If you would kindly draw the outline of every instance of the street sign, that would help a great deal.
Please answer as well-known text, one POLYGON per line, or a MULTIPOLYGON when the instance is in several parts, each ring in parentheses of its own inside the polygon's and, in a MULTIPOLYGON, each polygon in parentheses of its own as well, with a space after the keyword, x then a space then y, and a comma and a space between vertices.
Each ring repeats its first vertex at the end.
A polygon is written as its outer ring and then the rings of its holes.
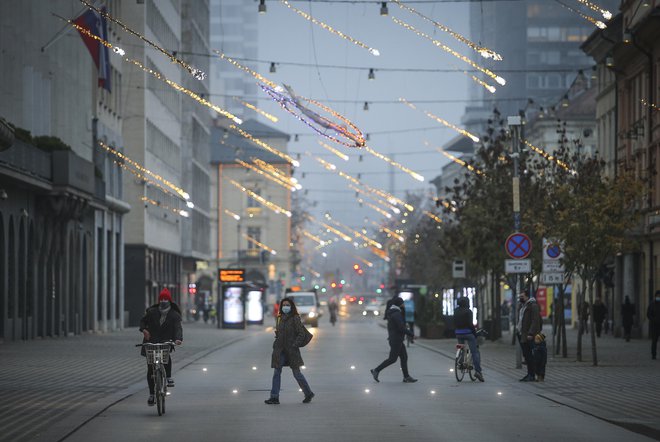
POLYGON ((560 242, 552 239, 543 238, 543 256, 542 271, 545 273, 564 273, 565 269, 561 261, 563 259, 564 255, 560 242))
POLYGON ((230 269, 224 269, 220 268, 218 274, 220 282, 245 282, 245 268, 237 269, 236 268, 230 269))
POLYGON ((545 272, 541 274, 541 283, 545 285, 551 285, 562 284, 564 279, 564 273, 545 273, 545 272))
POLYGON ((531 272, 531 259, 505 259, 505 273, 510 274, 522 274, 531 272))
POLYGON ((452 272, 452 278, 466 278, 466 270, 465 261, 463 260, 455 260, 453 261, 452 272))
POLYGON ((522 259, 527 257, 530 253, 532 248, 532 244, 530 238, 524 233, 517 232, 512 234, 506 239, 505 244, 505 249, 507 253, 511 258, 516 259, 522 259))

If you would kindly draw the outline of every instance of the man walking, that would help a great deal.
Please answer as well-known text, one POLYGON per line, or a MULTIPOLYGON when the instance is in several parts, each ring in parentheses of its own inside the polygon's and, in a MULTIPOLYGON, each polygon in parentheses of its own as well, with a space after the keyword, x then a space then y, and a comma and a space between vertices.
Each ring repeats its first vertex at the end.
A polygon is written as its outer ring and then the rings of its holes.
POLYGON ((535 381, 535 361, 533 355, 534 336, 541 331, 541 319, 539 306, 534 298, 530 298, 526 292, 520 292, 518 299, 520 306, 517 328, 519 341, 526 364, 527 368, 527 375, 520 379, 521 382, 531 382, 535 381))
POLYGON ((658 341, 660 334, 660 290, 656 290, 655 295, 654 302, 650 304, 647 310, 647 317, 650 321, 651 335, 652 346, 651 347, 652 358, 654 361, 657 357, 657 347, 658 341))

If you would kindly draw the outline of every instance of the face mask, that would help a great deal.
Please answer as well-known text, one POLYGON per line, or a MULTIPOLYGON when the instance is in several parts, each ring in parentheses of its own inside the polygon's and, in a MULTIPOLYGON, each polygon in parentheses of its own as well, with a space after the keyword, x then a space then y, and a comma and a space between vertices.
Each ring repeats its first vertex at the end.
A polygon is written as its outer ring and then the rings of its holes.
POLYGON ((655 300, 656 302, 660 302, 660 297, 656 297, 655 300))
POLYGON ((160 304, 160 309, 165 309, 169 307, 170 306, 170 302, 168 301, 161 301, 160 304))
POLYGON ((291 312, 291 306, 286 305, 282 307, 282 312, 285 314, 287 314, 291 312))
POLYGON ((518 299, 520 303, 524 303, 526 302, 525 299, 526 298, 520 297, 518 299))

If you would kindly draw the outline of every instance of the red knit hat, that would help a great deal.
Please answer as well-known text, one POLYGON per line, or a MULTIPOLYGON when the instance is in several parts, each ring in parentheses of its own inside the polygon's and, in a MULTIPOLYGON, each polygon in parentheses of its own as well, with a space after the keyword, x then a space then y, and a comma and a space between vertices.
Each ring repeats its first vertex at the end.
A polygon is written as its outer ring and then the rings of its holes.
POLYGON ((167 288, 163 288, 159 296, 159 302, 163 301, 167 301, 172 302, 172 297, 170 292, 167 288))

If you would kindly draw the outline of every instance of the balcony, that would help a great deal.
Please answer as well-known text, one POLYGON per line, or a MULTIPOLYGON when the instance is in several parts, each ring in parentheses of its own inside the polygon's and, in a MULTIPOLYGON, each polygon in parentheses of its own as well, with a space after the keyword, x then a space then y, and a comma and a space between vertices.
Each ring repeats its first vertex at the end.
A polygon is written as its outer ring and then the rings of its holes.
POLYGON ((241 250, 240 249, 238 254, 239 262, 248 264, 250 263, 257 264, 255 263, 263 264, 267 263, 269 260, 270 253, 266 251, 256 248, 253 249, 241 250))
POLYGON ((52 180, 51 163, 51 154, 35 147, 32 145, 19 140, 14 140, 13 145, 6 150, 0 152, 0 163, 28 175, 50 181, 52 180))

